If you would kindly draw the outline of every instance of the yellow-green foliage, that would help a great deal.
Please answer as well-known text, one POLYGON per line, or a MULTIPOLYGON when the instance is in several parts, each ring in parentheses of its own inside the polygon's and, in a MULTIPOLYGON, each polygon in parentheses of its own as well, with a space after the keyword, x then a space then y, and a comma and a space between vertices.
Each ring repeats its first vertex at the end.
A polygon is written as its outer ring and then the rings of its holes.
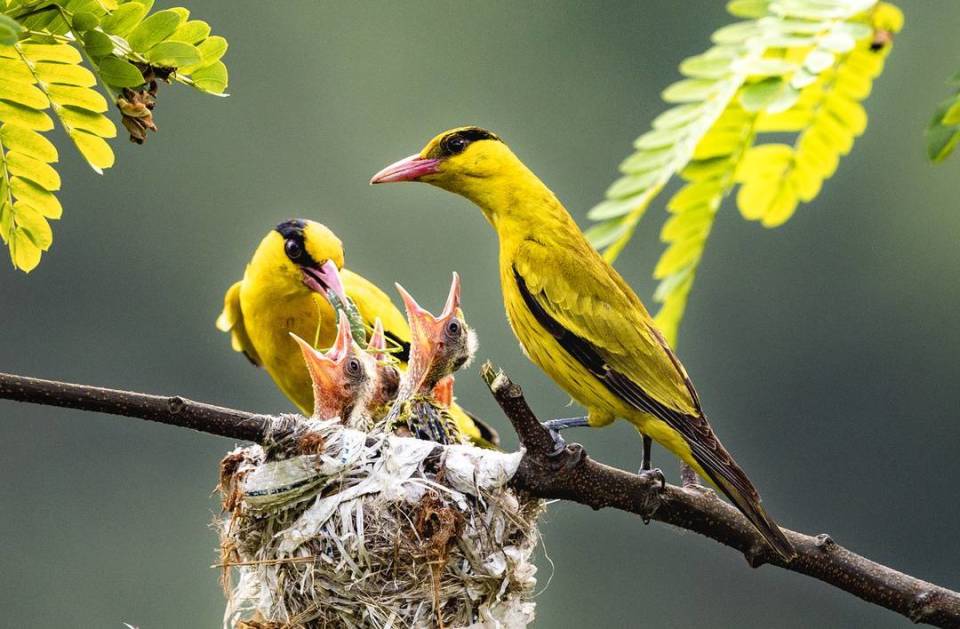
POLYGON ((114 154, 105 139, 117 136, 116 125, 106 116, 108 101, 95 89, 99 83, 114 104, 125 89, 142 89, 146 81, 140 68, 176 69, 170 78, 209 93, 222 94, 227 87, 227 71, 221 59, 228 45, 222 37, 210 35, 211 28, 203 21, 189 19, 189 10, 180 7, 150 14, 153 0, 64 0, 48 1, 0 0, 0 199, 0 237, 8 247, 14 266, 29 273, 52 243, 52 232, 48 220, 59 218, 63 211, 55 193, 60 189, 60 178, 52 164, 58 161, 58 151, 43 134, 53 129, 55 119, 90 166, 98 173, 114 164, 114 154))
POLYGON ((673 344, 715 215, 725 197, 738 185, 737 203, 743 217, 773 228, 789 219, 799 202, 812 200, 866 126, 866 115, 860 102, 867 97, 889 51, 889 35, 902 27, 902 15, 894 6, 872 0, 734 0, 727 7, 735 16, 748 19, 724 27, 713 34, 714 48, 684 61, 679 68, 686 78, 665 89, 663 99, 676 105, 653 120, 653 128, 635 141, 636 152, 619 166, 623 175, 607 190, 606 199, 587 215, 597 222, 587 234, 612 262, 628 242, 650 203, 676 175, 685 183, 666 203, 670 215, 660 236, 668 245, 653 273, 660 282, 654 297, 661 305, 656 321, 673 344), (792 142, 762 142, 768 133, 792 135, 792 142))
POLYGON ((935 162, 940 162, 950 155, 960 140, 960 72, 957 72, 948 83, 958 89, 954 94, 940 104, 927 130, 927 145, 929 158, 935 162))

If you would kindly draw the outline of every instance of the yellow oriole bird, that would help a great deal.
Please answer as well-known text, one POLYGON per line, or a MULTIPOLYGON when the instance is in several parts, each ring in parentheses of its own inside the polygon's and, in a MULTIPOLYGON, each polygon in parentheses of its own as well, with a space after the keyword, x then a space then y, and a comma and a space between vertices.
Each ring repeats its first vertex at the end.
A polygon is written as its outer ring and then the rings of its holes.
MULTIPOLYGON (((317 347, 331 347, 337 335, 337 317, 326 295, 328 290, 336 293, 342 303, 352 300, 365 324, 371 329, 379 316, 388 344, 400 350, 394 354, 404 366, 409 356, 410 330, 404 317, 385 293, 367 279, 344 268, 344 252, 340 239, 326 226, 310 220, 292 219, 280 223, 263 238, 246 268, 243 279, 232 285, 225 294, 223 311, 217 320, 217 328, 231 334, 233 349, 243 353, 255 365, 263 367, 281 390, 303 413, 310 414, 314 409, 313 385, 300 349, 289 333, 293 333, 317 347)), ((452 405, 451 412, 464 434, 480 444, 495 444, 498 439, 495 431, 470 416, 457 405, 452 405)))
POLYGON ((650 437, 666 447, 727 495, 777 552, 788 560, 796 556, 792 545, 762 506, 758 491, 717 438, 705 416, 692 382, 638 297, 622 277, 593 248, 553 192, 524 165, 497 135, 477 127, 462 127, 439 134, 418 153, 386 167, 371 179, 371 184, 419 180, 460 195, 477 204, 498 235, 500 279, 508 319, 527 356, 588 410, 588 417, 554 423, 556 429, 574 425, 607 426, 617 417, 629 420, 644 437, 643 470, 649 470, 650 437))

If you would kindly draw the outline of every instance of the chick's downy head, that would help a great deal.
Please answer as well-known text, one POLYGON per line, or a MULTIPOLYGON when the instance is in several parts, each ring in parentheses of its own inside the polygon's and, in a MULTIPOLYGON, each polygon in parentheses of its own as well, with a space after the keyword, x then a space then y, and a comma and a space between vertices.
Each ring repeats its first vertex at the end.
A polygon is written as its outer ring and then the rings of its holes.
POLYGON ((460 305, 460 279, 458 274, 454 273, 449 295, 441 313, 437 316, 422 308, 404 288, 398 284, 397 289, 403 300, 412 334, 409 364, 401 389, 405 391, 426 393, 431 391, 441 380, 464 366, 472 359, 477 347, 476 335, 466 324, 460 305))
POLYGON ((340 311, 337 335, 334 345, 323 353, 298 336, 291 334, 301 348, 312 382, 314 394, 314 419, 330 419, 338 417, 346 424, 353 426, 362 420, 361 415, 365 414, 367 403, 373 391, 376 366, 372 357, 358 347, 352 338, 349 322, 346 315, 340 311))

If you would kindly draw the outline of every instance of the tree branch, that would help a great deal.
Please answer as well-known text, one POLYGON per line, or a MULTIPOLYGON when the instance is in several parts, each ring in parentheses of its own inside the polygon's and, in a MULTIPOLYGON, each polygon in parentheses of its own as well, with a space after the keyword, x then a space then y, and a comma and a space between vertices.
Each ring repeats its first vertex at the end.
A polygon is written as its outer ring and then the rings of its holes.
MULTIPOLYGON (((941 627, 960 627, 960 594, 873 562, 838 545, 826 533, 815 537, 784 530, 800 556, 788 564, 770 549, 741 514, 705 487, 661 486, 660 481, 631 474, 593 461, 577 443, 555 453, 553 439, 525 402, 521 389, 487 363, 480 369, 483 378, 519 436, 526 451, 513 483, 517 488, 540 498, 569 500, 597 509, 609 507, 640 515, 701 534, 742 553, 753 568, 767 563, 812 577, 918 622, 941 627)), ((273 417, 195 402, 178 396, 166 397, 72 384, 0 373, 0 398, 134 417, 188 428, 233 439, 265 443, 292 433, 296 421, 288 417, 273 417)))
POLYGON ((159 396, 0 373, 0 399, 4 399, 133 417, 191 429, 232 439, 262 443, 269 439, 276 439, 292 431, 293 423, 283 418, 257 414, 193 401, 179 396, 159 396))
POLYGON ((539 497, 569 500, 597 509, 610 507, 633 513, 698 533, 741 552, 753 568, 767 563, 809 576, 839 588, 860 598, 905 616, 914 622, 943 627, 960 627, 960 594, 900 572, 867 559, 837 544, 826 533, 814 537, 783 529, 799 556, 787 565, 736 509, 719 499, 714 491, 701 487, 661 486, 660 482, 625 472, 591 460, 579 444, 572 444, 557 453, 550 432, 540 423, 524 399, 521 389, 488 363, 481 367, 481 375, 516 431, 526 452, 513 482, 516 487, 539 497))

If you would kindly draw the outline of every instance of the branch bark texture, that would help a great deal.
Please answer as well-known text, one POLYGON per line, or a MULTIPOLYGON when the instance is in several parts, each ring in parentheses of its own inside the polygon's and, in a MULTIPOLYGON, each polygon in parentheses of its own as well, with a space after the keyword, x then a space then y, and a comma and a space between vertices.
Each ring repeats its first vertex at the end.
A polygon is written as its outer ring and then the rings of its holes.
POLYGON ((551 434, 538 420, 524 399, 521 389, 487 363, 481 369, 481 375, 516 431, 526 451, 513 482, 516 487, 539 497, 573 501, 598 509, 608 507, 622 510, 698 533, 741 552, 752 567, 770 564, 809 576, 839 588, 864 600, 896 612, 915 622, 942 627, 960 627, 960 594, 869 560, 837 544, 826 534, 811 536, 784 529, 799 556, 788 564, 772 549, 736 509, 718 498, 714 491, 699 486, 683 487, 668 485, 601 464, 589 458, 579 444, 572 444, 557 453, 551 434))
MULTIPOLYGON (((558 451, 548 430, 544 428, 526 402, 520 388, 488 363, 483 366, 480 373, 517 433, 526 452, 513 482, 516 488, 541 498, 570 500, 596 509, 613 508, 696 532, 741 552, 752 567, 769 564, 807 575, 907 617, 914 622, 943 627, 960 628, 960 593, 929 583, 867 559, 843 547, 824 534, 812 536, 784 529, 799 556, 788 564, 769 548, 748 522, 735 508, 720 500, 712 490, 696 486, 679 487, 616 469, 590 459, 580 444, 571 444, 558 451)), ((133 417, 188 428, 233 439, 263 443, 274 441, 294 431, 295 419, 267 416, 196 402, 177 396, 160 396, 51 381, 0 373, 0 398, 133 417)))
POLYGON ((178 396, 159 396, 0 373, 0 398, 24 402, 105 413, 148 420, 239 440, 262 443, 269 437, 280 437, 284 431, 292 431, 292 422, 286 422, 281 418, 258 414, 197 402, 178 396))

